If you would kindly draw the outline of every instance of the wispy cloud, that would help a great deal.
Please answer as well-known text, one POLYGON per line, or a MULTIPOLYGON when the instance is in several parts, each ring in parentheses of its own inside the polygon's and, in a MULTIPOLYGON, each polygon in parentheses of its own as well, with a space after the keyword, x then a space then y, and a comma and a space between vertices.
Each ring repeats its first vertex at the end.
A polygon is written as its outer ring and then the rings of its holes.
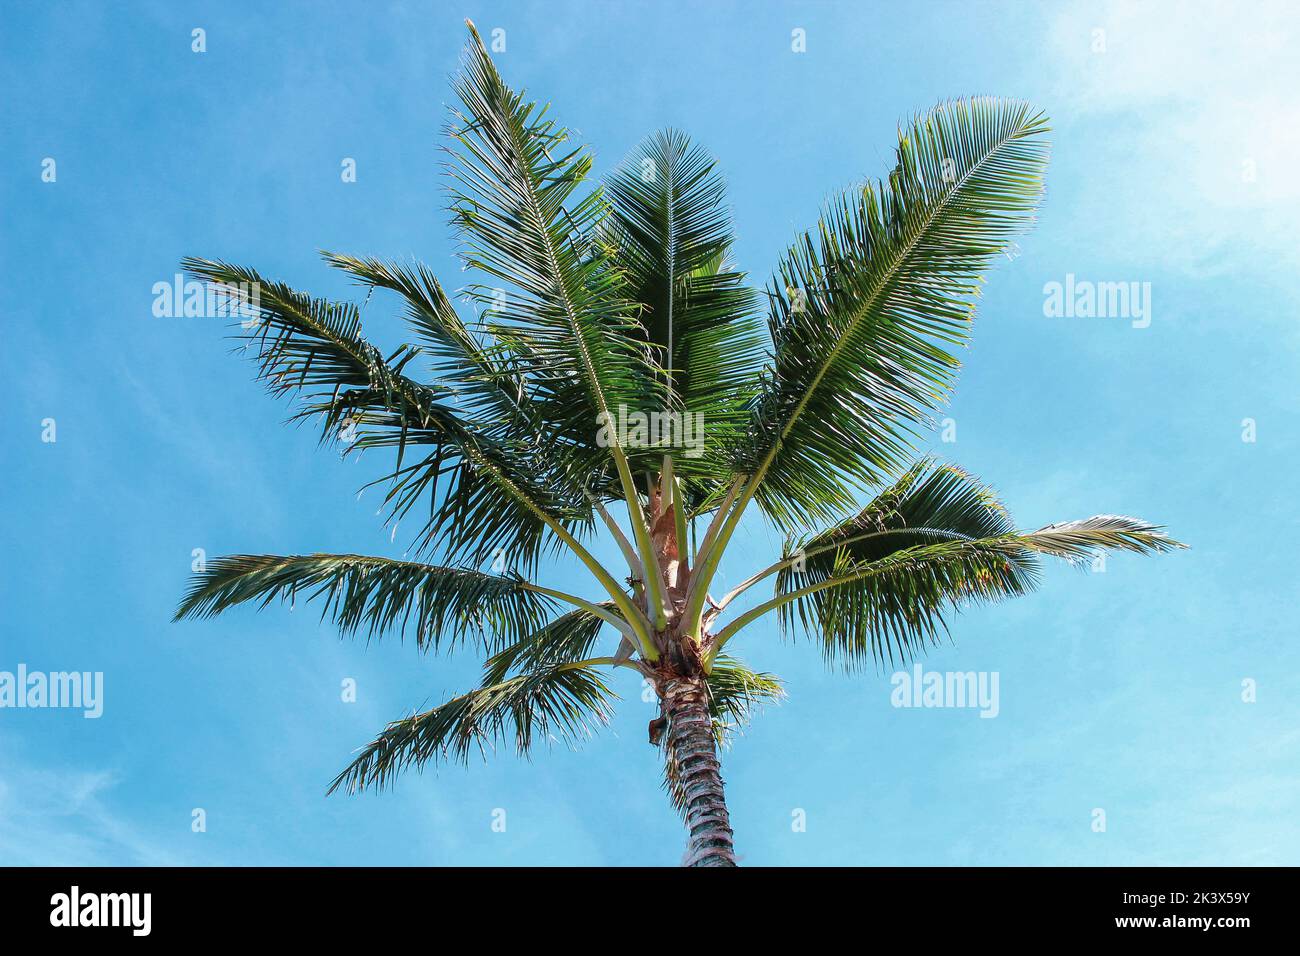
POLYGON ((0 737, 0 752, 5 771, 0 781, 0 865, 177 865, 184 862, 111 807, 110 793, 119 781, 113 770, 76 768, 61 764, 36 765, 28 762, 0 737))
POLYGON ((1260 245, 1291 259, 1298 255, 1288 237, 1300 199, 1300 181, 1292 173, 1300 163, 1300 109, 1293 92, 1300 87, 1300 60, 1293 55, 1299 26, 1291 3, 1231 4, 1134 3, 1114 1, 1101 4, 1081 4, 1062 9, 1047 32, 1044 62, 1034 64, 1036 78, 1049 77, 1060 121, 1089 141, 1096 154, 1084 158, 1094 169, 1115 166, 1129 171, 1119 182, 1109 175, 1092 192, 1082 191, 1080 204, 1111 203, 1106 215, 1095 217, 1113 247, 1159 255, 1162 261, 1198 276, 1218 275, 1243 263, 1260 245))

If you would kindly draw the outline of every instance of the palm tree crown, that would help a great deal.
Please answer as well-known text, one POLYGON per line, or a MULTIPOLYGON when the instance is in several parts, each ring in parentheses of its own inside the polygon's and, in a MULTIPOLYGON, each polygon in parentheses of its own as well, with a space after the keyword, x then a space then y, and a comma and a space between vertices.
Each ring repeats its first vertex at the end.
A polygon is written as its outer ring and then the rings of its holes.
POLYGON ((635 669, 653 684, 662 705, 649 737, 664 750, 665 782, 689 829, 688 864, 735 863, 716 745, 762 701, 781 696, 781 684, 726 654, 745 626, 774 610, 783 626, 807 634, 832 662, 903 661, 940 637, 949 610, 1029 591, 1043 555, 1081 564, 1105 548, 1152 554, 1181 546, 1148 522, 1110 514, 1019 532, 992 492, 958 467, 915 455, 916 440, 950 391, 984 271, 1029 221, 1043 189, 1046 120, 1024 103, 985 98, 946 102, 902 129, 890 174, 829 202, 813 229, 796 239, 763 293, 750 287, 728 258, 732 240, 722 181, 710 156, 676 130, 653 135, 602 186, 588 187, 591 159, 542 108, 504 84, 472 26, 451 123, 451 210, 465 265, 483 279, 462 291, 482 308, 466 321, 427 267, 326 252, 326 263, 394 296, 414 339, 386 355, 363 337, 357 305, 320 300, 226 262, 192 258, 183 264, 194 277, 224 287, 257 288, 258 321, 243 332, 271 392, 299 397, 295 418, 320 420, 325 440, 394 450, 392 467, 379 481, 391 517, 420 516, 410 561, 358 555, 239 555, 210 561, 179 606, 177 618, 214 615, 238 604, 307 596, 345 633, 410 633, 423 650, 470 643, 486 657, 481 687, 386 727, 334 781, 329 790, 381 787, 404 769, 511 741, 523 752, 543 738, 577 739, 606 718, 614 695, 606 681, 611 668, 635 669), (784 552, 728 593, 715 596, 710 587, 742 516, 755 510, 788 538, 784 552), (531 582, 539 563, 567 552, 591 573, 593 598, 531 582), (614 540, 627 568, 608 568, 593 556, 592 540, 603 532, 614 540), (771 596, 735 615, 730 604, 755 585, 771 585, 771 596))

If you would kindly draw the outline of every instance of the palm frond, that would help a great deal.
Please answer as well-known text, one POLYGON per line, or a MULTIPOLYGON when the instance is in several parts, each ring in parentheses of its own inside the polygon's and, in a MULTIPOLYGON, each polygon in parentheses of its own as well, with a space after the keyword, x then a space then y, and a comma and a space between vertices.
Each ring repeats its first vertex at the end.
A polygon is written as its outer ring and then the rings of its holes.
POLYGON ((330 619, 346 636, 363 631, 372 637, 395 631, 404 635, 409 629, 420 647, 436 648, 442 640, 461 641, 473 636, 486 648, 499 648, 535 631, 555 609, 555 601, 534 591, 520 578, 463 568, 444 567, 358 555, 311 554, 287 556, 265 555, 236 555, 211 559, 204 571, 198 573, 175 614, 175 619, 213 617, 239 604, 256 603, 260 610, 275 601, 322 600, 322 619, 330 619))
MULTIPOLYGON (((494 684, 505 680, 511 671, 530 672, 552 665, 581 660, 591 656, 604 622, 586 609, 578 608, 565 613, 495 654, 486 661, 483 680, 484 684, 494 684)), ((616 608, 612 602, 606 602, 600 606, 612 611, 616 608)))
POLYGON ((620 408, 650 409, 654 369, 647 351, 639 342, 633 306, 625 297, 620 276, 608 264, 593 239, 606 213, 606 204, 598 188, 579 198, 577 191, 590 173, 591 157, 570 144, 569 132, 546 117, 546 110, 506 87, 473 28, 472 39, 454 86, 463 105, 450 131, 458 146, 448 167, 453 183, 452 214, 465 242, 464 263, 499 280, 504 286, 471 285, 466 292, 490 310, 489 330, 522 365, 533 388, 534 403, 560 436, 586 436, 584 472, 599 472, 622 451, 617 434, 608 449, 596 444, 601 416, 616 416, 620 408))
MULTIPOLYGON (((745 274, 732 270, 726 262, 733 239, 724 186, 713 157, 678 130, 659 132, 639 145, 606 182, 611 211, 607 239, 628 284, 629 295, 642 306, 641 325, 665 372, 662 383, 664 409, 691 412, 707 424, 705 435, 709 459, 730 448, 744 432, 748 403, 756 384, 763 340, 757 321, 757 295, 745 285, 745 274)), ((678 460, 677 472, 687 477, 714 464, 688 456, 678 460)))
POLYGON ((438 427, 447 423, 451 413, 443 404, 449 397, 448 390, 415 382, 403 370, 419 351, 404 345, 387 357, 363 336, 358 307, 351 303, 338 303, 312 297, 250 269, 217 260, 186 257, 181 266, 193 277, 220 286, 255 288, 257 313, 253 321, 241 325, 245 347, 252 347, 259 365, 258 376, 277 397, 298 392, 305 405, 293 418, 322 417, 324 441, 334 440, 344 419, 350 418, 361 436, 396 438, 401 445, 419 440, 432 443, 439 440, 438 427))
POLYGON ((1116 515, 1098 515, 1089 518, 1049 525, 1018 538, 1025 548, 1043 554, 1063 559, 1076 566, 1085 568, 1105 550, 1126 551, 1142 555, 1166 553, 1176 549, 1186 549, 1186 545, 1169 537, 1162 528, 1138 518, 1116 515))
POLYGON ((754 671, 737 659, 720 654, 712 665, 707 677, 710 713, 720 742, 725 742, 727 733, 742 727, 749 722, 754 711, 764 703, 777 703, 784 699, 785 691, 780 679, 774 674, 754 671))
POLYGON ((1037 568, 1024 549, 1011 547, 1002 540, 957 539, 933 545, 915 545, 872 560, 856 562, 846 548, 805 568, 791 567, 777 578, 777 595, 799 598, 780 607, 779 619, 783 632, 798 628, 820 639, 827 661, 837 661, 851 668, 870 658, 882 663, 905 662, 947 633, 945 614, 952 608, 1024 594, 1035 585, 1037 568))
POLYGON ((784 569, 777 579, 777 597, 735 620, 718 634, 720 646, 745 624, 776 608, 785 631, 796 625, 820 638, 826 657, 852 667, 869 658, 892 664, 906 661, 944 632, 944 611, 975 603, 995 601, 1027 592, 1037 583, 1037 555, 1050 555, 1081 567, 1105 550, 1123 550, 1141 554, 1157 554, 1185 546, 1142 519, 1120 516, 1100 516, 1032 531, 981 538, 962 537, 910 546, 881 557, 858 557, 853 543, 837 549, 831 561, 821 560, 784 569))
POLYGON ((406 320, 421 341, 423 356, 430 361, 435 380, 452 394, 457 408, 465 412, 487 433, 505 433, 526 442, 531 451, 545 450, 545 426, 531 405, 528 383, 504 349, 480 331, 472 329, 463 322, 438 280, 422 262, 402 263, 325 251, 324 258, 332 266, 348 273, 369 289, 379 288, 397 293, 406 305, 406 320))
POLYGON ((417 553, 426 554, 441 548, 451 560, 477 565, 499 553, 508 553, 517 567, 529 569, 549 543, 555 524, 570 526, 590 520, 590 510, 583 498, 552 482, 523 442, 476 429, 470 417, 456 407, 452 389, 418 383, 403 372, 422 350, 405 344, 387 358, 363 336, 356 306, 316 299, 248 269, 217 261, 189 258, 183 262, 188 271, 201 279, 230 286, 246 283, 259 290, 260 321, 243 334, 257 352, 260 376, 277 395, 298 392, 304 400, 294 419, 321 418, 324 440, 336 439, 347 425, 354 436, 345 452, 377 447, 396 448, 394 469, 372 485, 386 484, 385 503, 392 521, 400 520, 419 502, 427 499, 429 512, 414 540, 417 553), (412 465, 404 460, 413 448, 420 455, 412 465))
POLYGON ((797 549, 810 560, 841 547, 851 548, 854 558, 860 561, 882 556, 905 547, 954 537, 983 538, 1012 534, 1016 530, 1009 514, 993 490, 957 466, 926 457, 913 464, 891 485, 876 495, 866 507, 850 518, 821 533, 809 536, 798 542, 797 549))
POLYGON ((389 724, 330 785, 328 794, 341 788, 354 793, 368 788, 381 789, 405 769, 421 767, 430 761, 449 759, 465 763, 475 748, 485 756, 488 748, 512 742, 520 755, 528 754, 539 738, 557 737, 572 744, 590 735, 596 726, 608 722, 610 700, 615 696, 592 667, 577 663, 556 664, 471 691, 429 710, 389 724))
POLYGON ((952 350, 966 342, 984 271, 1030 218, 1041 194, 1047 155, 1045 119, 1024 103, 992 99, 974 99, 944 103, 900 132, 896 166, 886 181, 869 185, 830 204, 814 231, 801 237, 785 258, 770 289, 773 357, 751 421, 750 439, 736 463, 738 473, 758 476, 757 498, 766 512, 785 528, 830 520, 852 505, 855 489, 880 484, 906 464, 917 431, 949 393, 958 361, 952 350))

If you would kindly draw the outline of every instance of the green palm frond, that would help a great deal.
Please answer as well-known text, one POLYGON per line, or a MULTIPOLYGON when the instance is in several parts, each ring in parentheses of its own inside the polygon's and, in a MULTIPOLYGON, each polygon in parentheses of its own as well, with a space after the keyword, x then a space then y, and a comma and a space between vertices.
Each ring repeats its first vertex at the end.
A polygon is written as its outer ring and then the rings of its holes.
POLYGON ((256 353, 260 378, 275 395, 300 394, 304 407, 293 416, 297 420, 321 416, 324 440, 338 439, 340 427, 348 418, 364 440, 396 439, 403 448, 407 442, 437 443, 442 437, 439 427, 448 424, 450 413, 444 403, 450 396, 445 388, 420 384, 403 373, 419 350, 403 345, 387 357, 363 336, 358 307, 311 297, 280 282, 269 280, 254 270, 220 261, 189 257, 181 265, 193 277, 220 286, 245 286, 257 290, 257 317, 242 326, 241 338, 256 353))
POLYGON ((1009 514, 992 489, 958 467, 927 457, 913 464, 891 485, 876 495, 866 507, 849 519, 824 532, 807 537, 798 543, 798 549, 808 560, 841 547, 851 547, 856 560, 866 560, 910 546, 954 537, 985 538, 1011 534, 1016 530, 1009 514))
MULTIPOLYGON (((638 336, 637 307, 625 297, 625 282, 595 242, 608 209, 599 189, 577 198, 577 190, 589 175, 592 160, 582 149, 571 147, 568 131, 546 118, 546 110, 505 86, 472 24, 471 41, 454 86, 464 108, 450 132, 458 145, 449 168, 453 184, 452 215, 465 242, 464 263, 507 284, 503 287, 472 286, 466 291, 490 309, 489 331, 520 363, 533 387, 533 402, 558 435, 576 440, 565 456, 573 479, 601 495, 625 500, 641 564, 652 569, 656 561, 633 468, 642 473, 658 465, 662 454, 652 447, 625 441, 616 423, 626 411, 652 411, 656 369, 649 349, 638 336), (616 494, 608 490, 612 466, 618 480, 616 494)), ((664 584, 658 572, 644 575, 649 617, 656 628, 666 627, 664 584)))
POLYGON ((820 637, 826 657, 851 667, 870 657, 879 662, 905 661, 942 633, 944 610, 1021 594, 1035 585, 1038 555, 1057 557, 1081 567, 1106 550, 1123 550, 1141 554, 1155 554, 1185 547, 1151 524, 1131 517, 1104 515, 1027 532, 983 538, 959 538, 903 548, 881 557, 856 557, 853 543, 837 549, 831 562, 819 561, 783 569, 777 580, 777 596, 742 615, 719 632, 715 645, 718 649, 747 624, 770 611, 778 609, 783 629, 797 625, 820 637))
MULTIPOLYGON (((598 616, 585 609, 579 608, 563 614, 490 657, 486 662, 483 680, 486 685, 502 682, 511 671, 528 672, 568 661, 577 661, 590 657, 604 623, 598 616)), ((616 610, 611 601, 600 605, 610 612, 616 610)))
MULTIPOLYGON (((706 436, 711 454, 730 447, 743 432, 747 416, 746 403, 755 389, 763 342, 757 319, 757 295, 745 285, 745 274, 730 270, 726 263, 733 239, 723 183, 714 158, 678 130, 665 130, 642 142, 606 182, 611 211, 607 236, 633 298, 643 306, 641 323, 664 371, 662 408, 697 413, 707 425, 706 436)), ((688 476, 712 464, 687 457, 676 462, 677 473, 688 476)))
MULTIPOLYGON (((776 594, 788 594, 846 573, 847 568, 863 567, 903 550, 937 543, 1001 538, 1017 532, 1010 516, 992 491, 961 469, 928 458, 918 461, 855 516, 824 532, 806 538, 782 560, 776 582, 776 594)), ((944 610, 964 600, 1016 596, 1032 589, 1037 568, 1029 553, 974 549, 917 578, 874 577, 857 592, 825 591, 781 610, 782 627, 790 629, 797 613, 804 628, 821 632, 828 653, 842 650, 844 634, 854 633, 849 660, 857 659, 868 642, 876 656, 905 655, 946 633, 944 610), (867 620, 858 619, 851 613, 856 606, 866 608, 867 620)))
MULTIPOLYGON (((910 547, 947 541, 998 537, 1015 534, 1017 529, 994 491, 958 467, 927 457, 916 462, 858 513, 831 528, 790 543, 783 558, 767 572, 778 571, 777 593, 784 593, 794 579, 790 567, 797 566, 800 587, 819 576, 828 576, 843 557, 861 565, 910 547)), ((1023 561, 1016 566, 1010 582, 1022 591, 1034 569, 1023 561)), ((746 581, 742 588, 762 579, 764 573, 746 581)))
POLYGON ((475 566, 507 555, 513 567, 528 572, 544 554, 559 551, 559 528, 567 532, 590 523, 590 510, 585 503, 568 497, 563 490, 545 483, 546 475, 525 457, 515 456, 509 448, 476 436, 453 449, 452 455, 441 447, 371 483, 385 488, 384 502, 394 519, 400 519, 423 501, 430 508, 412 542, 413 553, 424 555, 440 552, 448 560, 475 566))
POLYGON ((720 742, 725 742, 727 733, 740 728, 749 722, 755 709, 765 703, 778 703, 786 697, 781 680, 774 674, 753 671, 742 662, 726 655, 718 655, 707 677, 710 713, 720 742))
POLYGON ((757 499, 772 519, 787 527, 829 520, 853 505, 854 488, 881 484, 907 462, 915 433, 947 395, 959 363, 952 350, 966 342, 984 271, 1029 220, 1042 192, 1047 153, 1045 119, 1024 103, 974 98, 941 105, 900 132, 896 166, 885 182, 871 183, 831 204, 814 231, 801 237, 781 265, 770 290, 773 357, 752 419, 750 440, 736 463, 738 473, 758 476, 757 499))
POLYGON ((392 632, 412 632, 419 647, 436 648, 442 640, 464 640, 474 634, 486 648, 495 648, 517 641, 537 629, 555 609, 555 602, 517 577, 491 574, 464 568, 444 567, 358 555, 311 554, 287 556, 265 555, 238 555, 216 558, 200 571, 175 614, 175 619, 213 617, 239 604, 255 602, 260 610, 275 601, 322 600, 322 619, 331 619, 345 635, 363 631, 373 637, 392 632))
POLYGON ((346 452, 375 447, 396 448, 394 469, 372 485, 386 485, 385 500, 390 520, 401 520, 420 500, 428 500, 429 512, 414 540, 417 553, 426 554, 441 548, 450 560, 476 565, 504 551, 518 568, 530 568, 549 543, 556 524, 572 527, 591 518, 586 501, 547 481, 545 473, 521 443, 476 430, 468 417, 454 405, 454 393, 445 386, 426 386, 406 376, 405 369, 421 350, 405 344, 387 358, 363 336, 357 307, 315 299, 249 269, 215 261, 189 258, 182 264, 194 277, 224 285, 246 284, 259 290, 260 320, 242 333, 259 360, 259 375, 276 395, 298 393, 303 401, 293 419, 321 418, 324 441, 352 433, 346 452), (414 463, 405 459, 414 450, 414 463))
POLYGON ((407 322, 422 342, 423 357, 429 360, 436 380, 450 391, 458 409, 465 413, 484 433, 501 434, 525 442, 530 452, 545 451, 547 429, 531 402, 528 383, 505 350, 480 331, 472 329, 463 322, 435 276, 422 262, 408 264, 327 252, 322 254, 329 264, 350 274, 366 287, 385 289, 398 294, 405 303, 407 322))
POLYGON ((879 662, 905 661, 946 634, 945 613, 952 608, 1024 594, 1035 584, 1036 569, 1025 550, 1008 546, 1002 539, 974 540, 957 539, 942 544, 913 546, 870 561, 856 562, 848 549, 832 553, 829 561, 818 561, 810 568, 785 570, 777 579, 777 593, 784 597, 803 594, 796 600, 780 607, 779 621, 785 632, 800 625, 806 633, 819 635, 827 660, 838 660, 851 668, 869 657, 879 662))
POLYGON ((594 239, 608 208, 598 188, 576 195, 590 173, 591 159, 584 151, 571 145, 568 131, 546 117, 546 110, 505 86, 475 31, 454 87, 464 107, 450 131, 457 145, 449 171, 453 184, 452 214, 465 242, 464 263, 500 281, 504 286, 471 285, 466 292, 490 310, 490 331, 522 365, 533 388, 533 401, 560 436, 585 436, 586 472, 601 472, 611 456, 625 453, 616 439, 609 449, 597 446, 598 417, 616 415, 620 406, 640 410, 651 408, 654 367, 638 338, 634 306, 625 296, 619 274, 609 267, 594 239))
POLYGON ((405 769, 422 767, 428 762, 449 759, 465 763, 476 748, 483 754, 496 745, 513 742, 518 754, 528 754, 539 738, 557 737, 573 745, 608 720, 613 694, 593 668, 579 662, 552 665, 471 691, 429 710, 389 724, 330 785, 329 794, 341 788, 349 792, 383 788, 405 769))

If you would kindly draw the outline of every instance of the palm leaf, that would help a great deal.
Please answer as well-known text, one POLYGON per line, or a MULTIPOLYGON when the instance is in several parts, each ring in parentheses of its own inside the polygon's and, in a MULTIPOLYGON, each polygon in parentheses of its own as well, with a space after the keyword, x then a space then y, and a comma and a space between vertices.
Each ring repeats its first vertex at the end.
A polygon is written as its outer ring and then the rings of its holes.
MULTIPOLYGON (((503 681, 511 671, 528 672, 564 662, 581 660, 591 656, 604 622, 586 609, 577 608, 560 616, 490 657, 485 664, 483 684, 494 684, 503 681)), ((611 611, 616 607, 610 601, 600 605, 611 611)))
POLYGON ((576 435, 559 434, 557 423, 546 420, 533 386, 517 358, 480 326, 471 327, 462 321, 435 276, 421 263, 405 264, 325 252, 328 263, 351 274, 369 288, 381 288, 397 293, 406 304, 406 319, 421 342, 422 357, 429 359, 436 380, 450 391, 457 410, 469 416, 477 429, 512 447, 544 467, 546 486, 561 487, 576 502, 584 501, 585 484, 572 482, 569 451, 589 452, 593 430, 590 422, 576 435))
POLYGON ((490 746, 512 742, 520 755, 527 754, 538 739, 555 736, 571 744, 589 735, 596 726, 608 722, 609 702, 614 696, 592 667, 575 662, 549 666, 471 691, 429 710, 389 724, 330 785, 329 794, 341 788, 349 792, 383 788, 407 767, 421 767, 431 760, 451 759, 465 763, 475 749, 485 755, 490 746))
MULTIPOLYGON (((642 142, 607 181, 611 210, 608 237, 633 299, 643 306, 642 320, 645 334, 664 370, 662 408, 693 413, 705 421, 710 457, 734 444, 745 428, 746 403, 754 390, 762 340, 756 320, 756 295, 744 284, 745 276, 725 266, 733 238, 725 197, 725 185, 711 156, 678 130, 665 130, 642 142)), ((688 456, 678 459, 676 473, 688 476, 711 465, 688 456)))
POLYGON ((276 601, 322 600, 322 619, 330 618, 343 634, 367 633, 372 637, 391 632, 413 632, 419 647, 436 648, 442 640, 462 641, 473 635, 488 648, 517 641, 540 626, 554 609, 556 603, 517 577, 489 574, 472 569, 436 566, 357 555, 312 554, 287 556, 265 555, 236 555, 214 559, 198 575, 175 613, 175 619, 213 617, 239 604, 254 602, 261 609, 276 601))
POLYGON ((484 432, 501 431, 527 442, 531 451, 545 450, 545 426, 530 403, 528 385, 522 372, 513 366, 503 349, 463 322, 435 276, 422 262, 409 264, 328 252, 323 255, 330 265, 347 272, 369 289, 382 288, 400 295, 405 304, 407 321, 422 343, 423 356, 429 360, 436 380, 453 394, 457 408, 468 413, 484 432))
POLYGON ((475 32, 454 86, 464 108, 450 132, 458 144, 449 170, 453 183, 452 215, 465 241, 465 264, 500 280, 505 286, 471 285, 466 292, 490 309, 490 331, 522 363, 546 420, 563 436, 586 436, 586 471, 597 472, 622 451, 616 437, 609 450, 597 446, 598 417, 616 415, 620 407, 649 409, 654 369, 644 348, 638 344, 633 306, 624 296, 620 277, 606 263, 593 239, 607 209, 599 190, 576 196, 590 172, 591 158, 569 144, 569 132, 546 117, 546 110, 505 86, 475 32))
POLYGON ((1123 516, 1098 516, 1032 531, 977 539, 958 536, 937 542, 912 545, 879 557, 851 542, 833 552, 833 558, 785 568, 777 578, 777 597, 740 617, 719 632, 716 646, 721 647, 742 627, 770 610, 778 609, 783 630, 798 625, 821 640, 826 657, 851 668, 867 658, 893 663, 906 661, 944 632, 944 610, 1023 594, 1037 583, 1037 555, 1049 555, 1081 567, 1105 550, 1123 550, 1141 554, 1163 553, 1184 546, 1145 521, 1123 516))
POLYGON ((736 462, 737 473, 756 476, 758 501, 769 515, 784 527, 830 520, 853 504, 854 489, 882 483, 906 464, 916 431, 949 392, 958 361, 952 350, 966 341, 984 271, 1031 215, 1041 193, 1047 153, 1044 118, 1025 104, 991 98, 945 103, 900 132, 896 166, 885 182, 871 184, 830 204, 814 232, 803 235, 784 259, 770 290, 774 354, 752 418, 750 440, 736 462))
POLYGON ((913 464, 890 486, 882 491, 860 512, 826 531, 804 538, 796 549, 809 561, 840 548, 851 548, 855 559, 861 561, 884 556, 905 547, 954 537, 983 538, 1012 534, 1016 530, 1008 512, 991 489, 960 468, 926 457, 913 464))
POLYGON ((321 418, 324 440, 336 439, 343 425, 351 425, 356 437, 346 452, 376 447, 396 448, 395 468, 372 485, 384 484, 390 520, 399 521, 420 501, 428 501, 429 512, 414 540, 417 554, 441 549, 448 559, 477 565, 501 553, 509 553, 515 566, 528 570, 549 543, 556 524, 570 527, 590 520, 590 508, 581 496, 569 494, 547 474, 526 445, 511 436, 475 429, 472 419, 456 406, 451 388, 420 384, 404 374, 405 367, 423 352, 406 344, 387 358, 363 337, 357 307, 313 298, 248 269, 221 262, 190 258, 183 263, 190 273, 205 280, 231 286, 246 283, 259 290, 260 321, 243 334, 259 359, 259 375, 276 394, 301 393, 304 401, 294 419, 321 418), (419 449, 414 464, 404 461, 409 450, 419 449))
POLYGON ((784 699, 785 693, 781 680, 773 674, 753 671, 742 662, 726 655, 720 655, 713 663, 707 677, 710 713, 720 742, 725 742, 727 733, 742 727, 750 721, 755 710, 764 703, 777 703, 784 699))
POLYGON ((182 260, 182 267, 195 278, 222 286, 246 286, 257 290, 258 316, 242 328, 245 345, 253 347, 259 364, 258 376, 276 396, 299 392, 306 405, 294 418, 323 417, 323 440, 335 439, 342 420, 351 417, 360 434, 396 438, 402 447, 417 436, 429 442, 439 439, 438 426, 447 423, 449 412, 442 404, 449 396, 448 390, 420 384, 403 374, 406 366, 419 352, 405 345, 387 357, 364 337, 357 306, 313 298, 249 269, 220 261, 189 257, 182 260))

